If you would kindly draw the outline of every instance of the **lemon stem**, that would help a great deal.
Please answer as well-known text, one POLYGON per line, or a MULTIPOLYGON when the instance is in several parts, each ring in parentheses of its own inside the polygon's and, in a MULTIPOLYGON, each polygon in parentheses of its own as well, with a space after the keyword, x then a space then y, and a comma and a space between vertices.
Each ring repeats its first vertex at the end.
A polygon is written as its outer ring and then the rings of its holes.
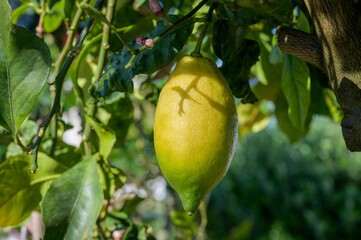
POLYGON ((216 3, 212 0, 211 1, 210 6, 208 12, 205 17, 205 21, 203 26, 202 31, 196 45, 195 49, 191 54, 191 56, 196 57, 202 57, 201 50, 202 43, 205 36, 206 36, 209 25, 212 23, 212 13, 216 6, 216 3))

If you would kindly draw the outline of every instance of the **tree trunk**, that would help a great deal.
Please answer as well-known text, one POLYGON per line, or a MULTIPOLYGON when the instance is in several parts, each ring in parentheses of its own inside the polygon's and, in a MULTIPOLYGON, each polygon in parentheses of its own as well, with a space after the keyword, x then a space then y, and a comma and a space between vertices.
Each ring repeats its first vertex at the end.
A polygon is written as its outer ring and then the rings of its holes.
POLYGON ((341 124, 343 136, 347 147, 350 151, 361 151, 361 2, 352 0, 304 0, 316 28, 317 38, 309 34, 293 29, 286 27, 279 27, 277 35, 278 44, 283 51, 299 58, 320 68, 328 77, 338 102, 344 113, 344 117, 341 124))

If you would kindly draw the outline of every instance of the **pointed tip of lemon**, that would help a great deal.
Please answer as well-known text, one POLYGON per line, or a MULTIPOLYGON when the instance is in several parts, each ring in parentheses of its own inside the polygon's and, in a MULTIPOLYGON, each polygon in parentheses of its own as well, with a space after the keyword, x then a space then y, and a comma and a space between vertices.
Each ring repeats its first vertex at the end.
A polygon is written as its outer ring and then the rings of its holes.
POLYGON ((193 212, 187 212, 188 216, 192 216, 193 214, 193 212))

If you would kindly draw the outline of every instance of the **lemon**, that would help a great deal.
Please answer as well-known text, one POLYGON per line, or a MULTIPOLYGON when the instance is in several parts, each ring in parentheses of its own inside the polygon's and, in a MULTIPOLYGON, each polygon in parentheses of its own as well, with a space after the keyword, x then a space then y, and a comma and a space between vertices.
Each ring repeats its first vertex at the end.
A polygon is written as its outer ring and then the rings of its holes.
POLYGON ((232 93, 226 81, 213 61, 207 58, 186 56, 179 62, 161 91, 155 115, 154 132, 154 141, 157 158, 162 172, 169 183, 179 195, 184 208, 190 215, 195 212, 205 195, 219 183, 226 173, 231 162, 237 141, 237 132, 238 125, 236 108, 232 93))

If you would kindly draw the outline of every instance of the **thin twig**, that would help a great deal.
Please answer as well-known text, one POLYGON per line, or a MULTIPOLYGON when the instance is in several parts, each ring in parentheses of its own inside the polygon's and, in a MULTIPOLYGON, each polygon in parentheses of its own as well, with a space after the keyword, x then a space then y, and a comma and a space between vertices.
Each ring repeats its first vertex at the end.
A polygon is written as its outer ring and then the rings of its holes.
POLYGON ((96 222, 96 223, 98 230, 100 238, 100 239, 105 240, 107 239, 106 235, 102 227, 103 226, 101 226, 99 221, 96 222))
POLYGON ((213 0, 211 0, 211 3, 207 15, 206 13, 205 21, 203 26, 202 31, 196 45, 195 49, 191 54, 191 56, 198 57, 202 57, 201 50, 202 43, 204 38, 207 33, 208 28, 209 26, 212 22, 212 15, 213 11, 216 6, 217 3, 214 3, 213 0))
MULTIPOLYGON (((106 24, 104 24, 103 29, 103 34, 101 46, 99 54, 98 61, 97 70, 95 76, 95 81, 98 81, 100 78, 104 68, 107 51, 109 43, 110 33, 110 27, 106 24)), ((106 14, 106 18, 109 22, 111 25, 114 14, 115 6, 115 0, 108 0, 108 2, 106 14)))
MULTIPOLYGON (((76 12, 72 21, 71 25, 67 31, 67 37, 66 42, 58 58, 55 63, 54 72, 53 71, 54 76, 57 76, 69 52, 72 48, 72 45, 76 32, 79 23, 83 12, 79 7, 77 11, 78 12, 76 12)), ((84 0, 83 3, 87 3, 91 0, 84 0)), ((52 82, 55 83, 55 80, 52 82)))

